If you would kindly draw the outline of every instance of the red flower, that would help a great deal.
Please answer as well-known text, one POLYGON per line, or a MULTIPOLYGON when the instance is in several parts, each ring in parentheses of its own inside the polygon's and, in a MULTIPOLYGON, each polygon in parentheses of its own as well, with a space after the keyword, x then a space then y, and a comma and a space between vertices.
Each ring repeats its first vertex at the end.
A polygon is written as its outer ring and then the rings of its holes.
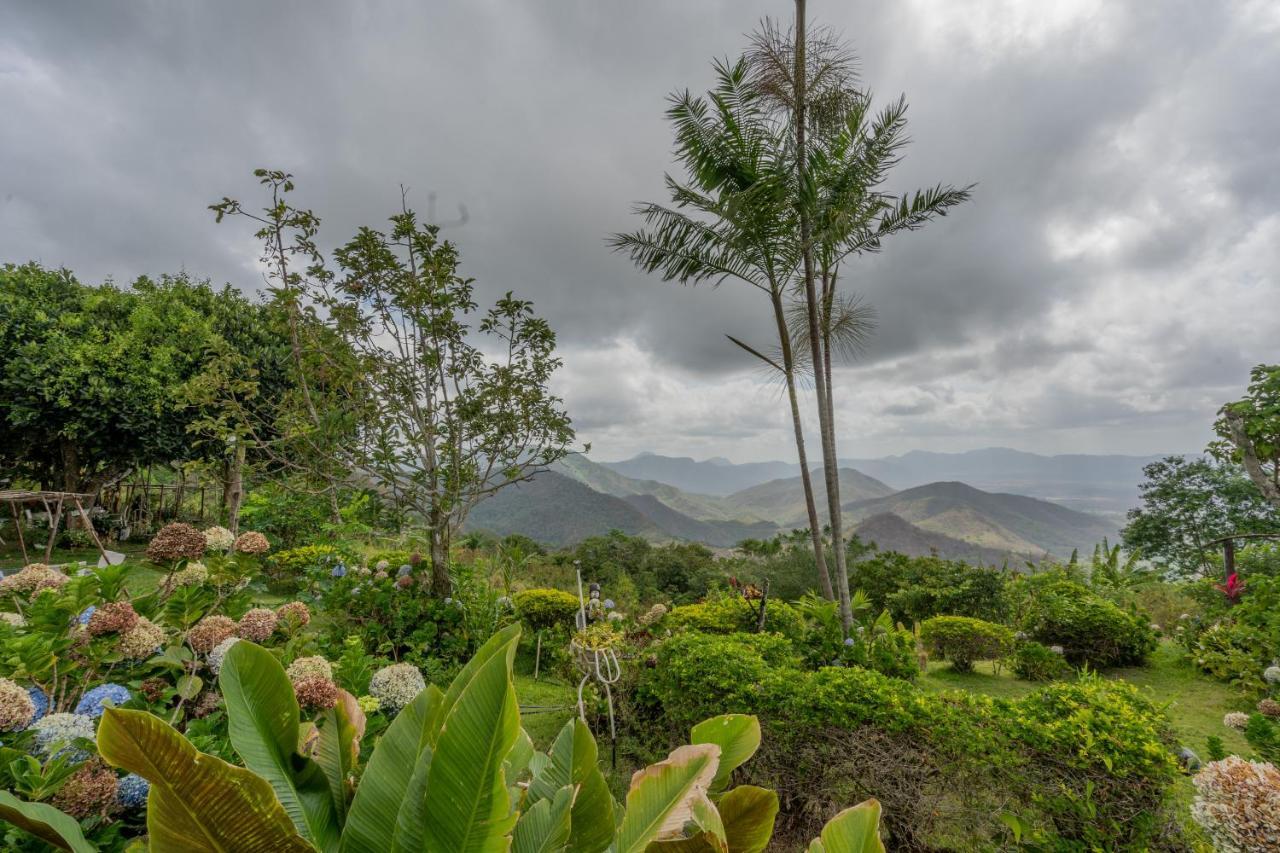
POLYGON ((1233 604, 1238 601, 1245 588, 1246 584, 1240 580, 1237 573, 1234 572, 1227 577, 1225 584, 1215 584, 1215 588, 1224 594, 1227 600, 1233 604))

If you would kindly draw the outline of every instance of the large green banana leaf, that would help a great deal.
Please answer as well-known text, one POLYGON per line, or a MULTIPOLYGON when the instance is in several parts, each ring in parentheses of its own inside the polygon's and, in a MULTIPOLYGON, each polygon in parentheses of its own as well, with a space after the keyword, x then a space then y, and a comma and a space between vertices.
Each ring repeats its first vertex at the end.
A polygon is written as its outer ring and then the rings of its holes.
POLYGON ((741 785, 723 795, 717 804, 724 826, 726 839, 730 853, 762 853, 767 847, 772 836, 776 817, 779 810, 778 795, 773 791, 755 786, 741 785))
POLYGON ((691 733, 690 744, 714 743, 720 747, 720 758, 716 776, 711 785, 711 793, 716 794, 727 788, 732 772, 752 757, 761 743, 761 730, 758 717, 741 714, 726 714, 706 720, 694 726, 691 733))
POLYGON ((678 747, 667 759, 634 773, 626 800, 626 809, 613 849, 619 853, 642 853, 652 841, 683 837, 685 825, 696 818, 694 805, 706 800, 706 792, 715 776, 718 764, 719 746, 711 743, 678 747))
POLYGON ((597 745, 588 727, 575 716, 561 729, 548 754, 548 761, 532 780, 528 790, 528 805, 554 797, 561 788, 570 784, 578 789, 571 810, 571 831, 567 849, 568 853, 600 853, 608 848, 614 838, 614 801, 598 765, 597 745))
POLYGON ((526 809, 520 817, 515 827, 513 839, 513 853, 559 853, 566 850, 569 842, 571 826, 571 812, 574 790, 573 786, 565 786, 555 793, 553 798, 541 800, 526 809))
POLYGON ((354 853, 387 853, 393 849, 400 812, 420 757, 429 746, 431 732, 439 729, 439 719, 445 695, 434 685, 429 685, 411 703, 399 712, 379 741, 362 776, 349 812, 343 834, 342 849, 354 853))
POLYGON ((299 753, 300 711, 290 682, 281 664, 270 652, 250 642, 242 641, 231 646, 223 661, 219 682, 227 708, 229 737, 233 747, 249 769, 266 779, 299 832, 326 853, 338 850, 341 830, 328 779, 319 764, 299 753))
POLYGON ((312 754, 326 776, 339 824, 345 822, 348 809, 348 797, 351 779, 357 767, 360 749, 360 742, 366 726, 366 718, 355 697, 346 691, 340 690, 337 704, 322 715, 319 731, 312 754))
POLYGON ((84 838, 78 821, 51 805, 20 800, 8 791, 0 791, 0 820, 6 821, 32 834, 54 847, 74 853, 95 853, 96 848, 84 838))
POLYGON ((466 667, 445 697, 445 712, 426 783, 424 833, 425 849, 456 853, 506 853, 517 816, 510 812, 502 765, 519 735, 519 710, 511 674, 519 631, 516 625, 495 635, 475 656, 481 661, 469 674, 466 667))
POLYGON ((313 853, 314 847, 299 835, 268 783, 251 771, 201 753, 166 722, 146 712, 108 708, 99 725, 97 739, 99 752, 106 761, 142 776, 152 784, 148 798, 148 830, 151 853, 313 853))
POLYGON ((879 802, 873 798, 840 812, 825 825, 819 838, 812 841, 807 853, 886 853, 878 829, 881 808, 879 802))

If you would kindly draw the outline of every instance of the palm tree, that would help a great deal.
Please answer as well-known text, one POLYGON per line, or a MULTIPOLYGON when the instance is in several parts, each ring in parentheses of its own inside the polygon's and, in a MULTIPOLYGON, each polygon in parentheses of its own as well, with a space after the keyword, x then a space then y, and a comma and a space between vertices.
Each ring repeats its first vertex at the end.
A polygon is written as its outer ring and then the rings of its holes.
POLYGON ((806 0, 796 0, 795 26, 786 34, 768 20, 754 37, 749 59, 755 89, 766 99, 772 117, 787 128, 793 167, 800 261, 795 288, 804 310, 799 339, 807 342, 817 401, 829 516, 842 621, 847 632, 852 624, 841 513, 832 381, 832 351, 846 352, 848 340, 860 344, 867 326, 856 297, 841 297, 838 290, 841 263, 851 256, 878 251, 885 236, 915 229, 969 198, 972 186, 957 189, 940 185, 900 197, 880 189, 906 144, 905 99, 900 99, 872 118, 870 96, 857 88, 854 57, 830 30, 806 31, 806 0))
POLYGON ((796 383, 796 359, 786 319, 785 298, 798 266, 797 216, 786 142, 778 136, 780 126, 766 115, 764 95, 750 85, 749 65, 745 59, 733 64, 715 62, 716 86, 706 97, 694 97, 687 91, 672 96, 668 116, 675 128, 677 155, 688 175, 686 183, 664 176, 673 204, 644 203, 635 208, 645 225, 636 232, 613 235, 609 244, 647 272, 659 272, 663 280, 691 284, 710 282, 715 286, 734 278, 757 289, 769 299, 777 334, 777 352, 774 358, 730 335, 730 340, 779 375, 786 387, 820 586, 829 599, 834 597, 823 547, 807 457, 796 383))

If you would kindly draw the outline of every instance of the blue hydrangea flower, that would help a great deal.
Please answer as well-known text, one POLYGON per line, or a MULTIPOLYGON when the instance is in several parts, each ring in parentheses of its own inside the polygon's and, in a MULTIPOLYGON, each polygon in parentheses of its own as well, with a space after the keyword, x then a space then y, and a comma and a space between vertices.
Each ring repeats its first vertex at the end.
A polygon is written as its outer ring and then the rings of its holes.
POLYGON ((853 637, 847 637, 843 642, 846 647, 851 647, 855 645, 855 641, 853 637))
POLYGON ((35 707, 35 711, 32 718, 31 723, 33 724, 47 714, 49 709, 49 700, 45 693, 37 686, 32 685, 27 688, 28 693, 35 707))
POLYGON ((95 719, 102 716, 105 709, 104 702, 108 703, 113 706, 118 706, 129 700, 131 695, 128 689, 122 685, 111 683, 105 683, 89 690, 81 698, 75 708, 75 713, 86 715, 95 719))
POLYGON ((90 755, 86 750, 71 746, 64 746, 55 752, 52 748, 57 744, 68 744, 77 739, 95 740, 96 734, 96 723, 94 719, 85 715, 69 713, 54 713, 31 725, 35 735, 36 750, 43 756, 54 757, 65 754, 69 756, 69 761, 78 762, 88 759, 90 755))
POLYGON ((412 571, 412 567, 408 564, 404 564, 399 567, 397 573, 397 577, 402 577, 410 575, 412 571))
POLYGON ((347 569, 343 563, 336 564, 331 571, 332 577, 339 578, 344 577, 347 573, 347 569))
POLYGON ((146 779, 135 774, 128 774, 119 780, 117 791, 117 800, 119 804, 127 808, 139 808, 146 805, 150 784, 146 779))
POLYGON ((615 608, 615 602, 611 599, 604 599, 603 605, 607 610, 611 610, 615 608))
POLYGON ((96 606, 91 604, 84 609, 77 617, 77 622, 82 626, 87 626, 92 616, 96 611, 96 606))

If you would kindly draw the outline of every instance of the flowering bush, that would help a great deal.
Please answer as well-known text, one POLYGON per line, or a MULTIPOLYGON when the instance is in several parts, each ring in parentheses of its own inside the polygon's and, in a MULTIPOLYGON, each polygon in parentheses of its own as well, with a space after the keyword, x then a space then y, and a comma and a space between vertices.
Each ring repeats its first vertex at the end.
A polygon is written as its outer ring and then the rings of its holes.
POLYGON ((291 682, 296 684, 302 681, 317 679, 332 680, 333 676, 332 666, 328 660, 321 656, 309 656, 298 658, 287 667, 286 673, 291 682))
POLYGON ((1247 853, 1280 849, 1280 772, 1273 765, 1246 761, 1234 755, 1208 764, 1193 778, 1196 794, 1191 814, 1208 834, 1216 850, 1226 853, 1247 853))
POLYGON ((239 621, 237 629, 238 637, 258 643, 266 641, 275 631, 278 619, 275 611, 267 608, 256 608, 250 610, 243 615, 239 621))
POLYGON ((206 654, 214 647, 228 638, 235 635, 238 627, 236 622, 223 615, 212 615, 203 618, 187 632, 187 641, 197 653, 206 654))
POLYGON ((111 683, 106 683, 93 688, 85 692, 75 707, 75 713, 97 719, 102 716, 105 706, 118 706, 128 701, 131 697, 129 690, 122 685, 111 683))
POLYGON ((90 636, 99 636, 109 633, 126 633, 138 625, 139 618, 131 603, 124 601, 106 603, 94 609, 86 623, 86 627, 90 636))
POLYGON ((137 624, 131 629, 121 635, 117 643, 117 650, 126 660, 142 660, 155 654, 165 641, 166 633, 163 628, 144 617, 139 617, 137 624))
MULTIPOLYGON (((83 714, 69 713, 54 713, 37 720, 31 727, 35 734, 35 744, 38 751, 48 757, 58 744, 65 745, 76 739, 94 740, 96 732, 96 722, 94 718, 83 714)), ((77 748, 66 748, 74 760, 84 760, 89 754, 77 748)))
POLYGON ((131 809, 141 808, 146 805, 151 783, 142 777, 131 773, 118 780, 117 801, 121 807, 131 809))
POLYGON ((411 702, 426 686, 422 673, 413 665, 406 663, 398 663, 384 668, 375 673, 371 679, 369 691, 371 695, 379 700, 381 707, 387 714, 394 715, 411 702))
POLYGON ((0 732, 9 732, 20 731, 28 727, 36 717, 36 707, 28 691, 6 678, 0 678, 0 732))
POLYGON ((255 531, 249 531, 239 535, 234 542, 234 550, 239 553, 251 555, 261 555, 270 550, 270 543, 264 535, 255 531))
POLYGON ((311 611, 305 603, 298 601, 292 601, 279 606, 275 612, 279 626, 285 633, 290 633, 308 625, 311 620, 311 611))
POLYGON ((1223 716, 1223 725, 1232 729, 1243 732, 1248 724, 1249 716, 1247 713, 1239 712, 1230 712, 1223 716))
POLYGON ((225 639, 212 649, 210 651, 207 656, 206 661, 213 675, 217 676, 220 672, 222 663, 228 650, 236 643, 240 641, 240 638, 232 636, 225 639))
POLYGON ((207 566, 200 562, 190 562, 184 568, 168 577, 163 585, 162 590, 166 595, 172 593, 176 589, 184 587, 201 585, 209 581, 209 571, 207 566))
POLYGON ((82 819, 95 815, 105 815, 115 808, 118 792, 118 783, 116 773, 97 762, 90 762, 79 768, 66 780, 53 797, 53 805, 75 818, 82 819))
POLYGON ((160 530, 147 546, 146 557, 153 562, 161 564, 169 564, 183 559, 197 560, 204 555, 207 546, 204 534, 194 527, 185 523, 175 522, 167 525, 160 530))
POLYGON ((293 683, 297 701, 303 709, 311 711, 321 711, 334 707, 338 698, 338 688, 332 680, 324 678, 308 678, 293 683))
POLYGON ((1268 697, 1263 699, 1258 702, 1256 707, 1258 712, 1266 717, 1274 719, 1280 719, 1280 702, 1268 697))
POLYGON ((59 589, 67 583, 68 579, 63 573, 44 564, 29 564, 16 573, 0 579, 0 594, 21 595, 30 595, 46 589, 59 589))
POLYGON ((214 551, 225 552, 231 550, 235 542, 236 537, 231 531, 224 527, 218 526, 211 526, 204 531, 205 540, 207 549, 214 551))

